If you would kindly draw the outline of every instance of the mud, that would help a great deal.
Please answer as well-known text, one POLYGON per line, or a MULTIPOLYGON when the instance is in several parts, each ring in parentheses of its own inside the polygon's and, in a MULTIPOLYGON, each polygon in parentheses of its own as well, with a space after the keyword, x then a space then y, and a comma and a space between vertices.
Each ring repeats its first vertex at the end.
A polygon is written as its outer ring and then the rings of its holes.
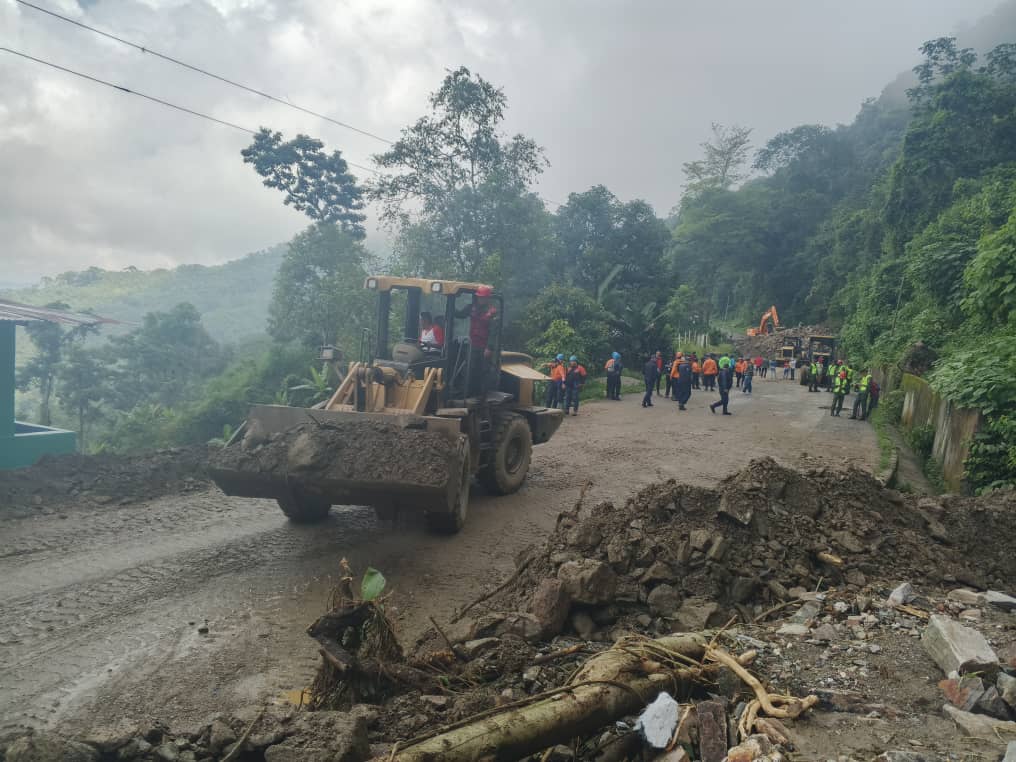
MULTIPOLYGON (((429 626, 428 615, 446 624, 458 609, 512 574, 517 553, 553 533, 561 508, 571 506, 585 484, 588 507, 607 500, 623 505, 633 490, 672 478, 709 489, 758 453, 773 455, 780 463, 813 467, 851 464, 871 470, 878 462, 877 440, 869 426, 830 417, 816 397, 795 384, 756 382, 754 397, 732 396, 733 417, 712 416, 706 406, 717 396, 695 392, 687 413, 659 396, 652 411, 639 408, 640 394, 620 402, 583 404, 578 417, 569 417, 552 441, 535 449, 531 476, 517 495, 493 498, 474 485, 466 528, 454 538, 427 535, 421 518, 407 515, 395 525, 378 522, 370 509, 336 506, 326 522, 311 527, 288 524, 273 501, 229 498, 199 480, 154 498, 96 500, 87 495, 29 508, 22 518, 0 508, 0 734, 58 725, 68 731, 126 717, 163 721, 175 728, 197 726, 219 712, 241 715, 254 705, 290 700, 311 683, 320 657, 304 629, 323 611, 343 555, 359 570, 371 565, 385 572, 391 593, 387 606, 403 643, 410 643, 429 626)), ((157 468, 126 486, 143 494, 161 471, 157 468)), ((28 494, 45 489, 50 473, 39 469, 28 494)))
POLYGON ((206 464, 208 451, 205 445, 156 451, 136 456, 123 456, 110 454, 45 456, 33 467, 0 472, 0 517, 21 518, 43 510, 66 509, 90 505, 126 504, 167 495, 207 488, 206 464))
POLYGON ((292 474, 303 482, 334 482, 349 481, 394 482, 412 485, 439 487, 447 483, 451 474, 455 474, 456 443, 444 435, 415 428, 405 428, 372 420, 302 425, 266 436, 250 430, 239 446, 226 447, 213 453, 210 462, 211 469, 273 476, 283 481, 292 474))

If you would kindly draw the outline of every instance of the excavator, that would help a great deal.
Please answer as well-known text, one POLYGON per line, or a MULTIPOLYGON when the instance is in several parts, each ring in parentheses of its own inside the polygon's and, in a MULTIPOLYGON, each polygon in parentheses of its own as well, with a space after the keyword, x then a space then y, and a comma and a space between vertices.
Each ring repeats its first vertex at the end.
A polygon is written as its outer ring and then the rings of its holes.
MULTIPOLYGON (((473 475, 490 494, 511 494, 523 485, 530 467, 533 446, 547 442, 562 423, 563 411, 535 404, 534 383, 548 378, 534 368, 531 356, 501 349, 504 302, 488 285, 466 282, 378 275, 366 278, 365 287, 378 295, 375 333, 362 336, 359 358, 349 363, 330 399, 311 408, 256 404, 241 429, 208 468, 213 481, 228 495, 275 499, 285 515, 294 522, 315 522, 325 519, 332 505, 369 505, 384 519, 393 519, 401 510, 422 511, 430 531, 447 534, 458 532, 465 523, 473 475), (345 457, 344 464, 363 464, 363 472, 319 479, 320 472, 287 467, 281 472, 260 467, 256 455, 260 443, 269 442, 302 427, 330 427, 339 452, 302 454, 299 463, 345 457), (414 475, 413 433, 422 431, 441 436, 449 455, 437 473, 414 475), (444 338, 439 344, 421 342, 420 318, 423 307, 444 316, 444 338), (365 432, 371 435, 370 449, 388 464, 363 458, 365 432), (391 317, 401 317, 400 331, 392 337, 391 317), (359 459, 347 448, 359 448, 359 459)), ((340 371, 341 353, 328 346, 321 355, 340 371)))
POLYGON ((747 336, 755 336, 773 332, 775 330, 779 329, 780 323, 776 307, 775 304, 762 314, 758 328, 747 328, 747 336), (772 327, 768 329, 767 322, 772 320, 772 327))

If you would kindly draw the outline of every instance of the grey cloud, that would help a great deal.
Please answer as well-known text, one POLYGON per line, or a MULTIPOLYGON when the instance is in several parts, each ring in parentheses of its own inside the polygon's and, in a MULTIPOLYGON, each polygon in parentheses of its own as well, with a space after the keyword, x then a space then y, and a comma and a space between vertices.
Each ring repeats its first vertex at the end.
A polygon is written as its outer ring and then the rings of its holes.
MULTIPOLYGON (((79 5, 69 0, 47 1, 79 19, 389 137, 425 110, 426 96, 448 69, 464 63, 506 89, 510 104, 508 129, 526 133, 546 147, 550 165, 540 189, 551 200, 602 182, 623 198, 643 197, 665 212, 678 198, 682 163, 694 158, 711 121, 751 125, 758 140, 802 122, 848 122, 862 101, 916 62, 919 43, 977 19, 995 5, 995 0, 919 0, 679 2, 388 0, 313 2, 309 0, 107 0, 79 5)), ((305 224, 239 160, 247 136, 0 53, 0 178, 0 257, 5 275, 40 275, 95 265, 152 267, 187 262, 219 262, 288 238, 305 224)), ((383 145, 199 76, 17 6, 12 0, 0 0, 0 25, 10 46, 251 128, 263 125, 316 135, 362 164, 383 145)))

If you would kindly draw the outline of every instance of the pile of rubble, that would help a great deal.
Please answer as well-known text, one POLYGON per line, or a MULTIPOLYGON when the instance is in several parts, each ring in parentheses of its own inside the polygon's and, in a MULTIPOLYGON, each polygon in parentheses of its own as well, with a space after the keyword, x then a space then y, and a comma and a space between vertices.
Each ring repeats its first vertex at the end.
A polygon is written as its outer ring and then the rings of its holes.
POLYGON ((89 455, 77 454, 44 456, 38 463, 28 468, 0 471, 0 510, 16 518, 30 516, 36 513, 82 506, 132 502, 143 499, 207 488, 208 482, 206 467, 208 448, 204 445, 153 451, 142 455, 130 456, 102 454, 89 455))
POLYGON ((777 359, 782 356, 781 351, 783 347, 792 343, 789 339, 800 338, 802 351, 807 349, 807 341, 810 336, 829 336, 836 335, 827 326, 813 325, 777 329, 773 334, 764 334, 752 337, 746 336, 738 336, 734 338, 735 350, 739 356, 761 356, 766 359, 777 359))

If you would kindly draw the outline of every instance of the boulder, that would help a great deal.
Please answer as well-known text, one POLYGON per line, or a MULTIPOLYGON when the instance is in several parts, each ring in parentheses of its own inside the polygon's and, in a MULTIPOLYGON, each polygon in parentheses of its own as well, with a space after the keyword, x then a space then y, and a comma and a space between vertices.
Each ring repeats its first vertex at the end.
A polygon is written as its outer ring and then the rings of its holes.
POLYGON ((593 605, 611 601, 617 588, 617 576, 608 564, 594 559, 582 559, 582 560, 565 562, 558 570, 557 576, 573 602, 593 605))
POLYGON ((5 762, 97 762, 99 755, 98 751, 87 744, 69 740, 53 733, 41 732, 16 739, 6 750, 5 762))
POLYGON ((706 629, 719 610, 719 605, 714 601, 704 598, 697 598, 693 597, 683 601, 673 618, 678 632, 695 632, 706 629))
POLYGON ((578 636, 583 639, 588 639, 596 632, 597 628, 596 623, 590 615, 583 611, 577 611, 571 617, 571 623, 572 627, 578 636))
POLYGON ((138 735, 140 729, 137 723, 122 719, 111 725, 101 725, 90 730, 82 739, 86 743, 95 747, 101 752, 108 753, 123 747, 133 738, 138 735))
POLYGON ((946 595, 949 600, 955 601, 967 606, 976 606, 983 602, 982 594, 976 592, 965 588, 959 588, 951 591, 946 595))
POLYGON ((922 643, 927 653, 946 674, 956 671, 961 675, 973 672, 981 672, 993 677, 997 673, 999 666, 998 658, 982 635, 972 628, 966 627, 942 615, 932 615, 921 637, 922 643))
POLYGON ((989 686, 978 701, 976 707, 977 711, 995 718, 1005 720, 1010 720, 1010 712, 1007 704, 1000 696, 996 686, 989 686))
POLYGON ((532 613, 514 612, 505 615, 503 619, 493 633, 498 636, 515 635, 531 642, 540 640, 542 631, 541 624, 532 613))
POLYGON ((220 751, 237 740, 237 735, 233 728, 221 718, 215 718, 211 724, 209 742, 209 747, 211 751, 216 752, 220 751))
POLYGON ((972 711, 984 695, 986 690, 982 680, 975 676, 965 676, 958 678, 943 679, 938 685, 948 702, 954 706, 964 711, 972 711))
POLYGON ((674 615, 681 606, 682 598, 680 592, 675 588, 668 584, 660 584, 648 594, 647 603, 651 612, 655 615, 668 617, 674 615))
POLYGON ((996 687, 1000 696, 1013 711, 1016 712, 1016 678, 1004 672, 1000 672, 997 679, 996 687))
POLYGON ((280 744, 268 747, 264 753, 265 762, 363 762, 371 756, 367 730, 368 726, 367 718, 360 712, 321 711, 298 713, 291 724, 289 737, 280 744))
POLYGON ((983 598, 986 603, 1008 612, 1016 611, 1016 598, 1006 594, 996 591, 988 590, 983 594, 983 598))
POLYGON ((1016 734, 1016 722, 1008 722, 1000 721, 984 715, 969 713, 956 708, 951 705, 947 704, 942 707, 946 717, 952 720, 963 734, 991 741, 996 741, 1006 735, 1016 734))
POLYGON ((530 604, 530 611, 536 619, 541 629, 541 637, 545 639, 553 638, 561 632, 567 619, 571 603, 571 597, 560 580, 553 578, 544 578, 533 594, 530 604))

